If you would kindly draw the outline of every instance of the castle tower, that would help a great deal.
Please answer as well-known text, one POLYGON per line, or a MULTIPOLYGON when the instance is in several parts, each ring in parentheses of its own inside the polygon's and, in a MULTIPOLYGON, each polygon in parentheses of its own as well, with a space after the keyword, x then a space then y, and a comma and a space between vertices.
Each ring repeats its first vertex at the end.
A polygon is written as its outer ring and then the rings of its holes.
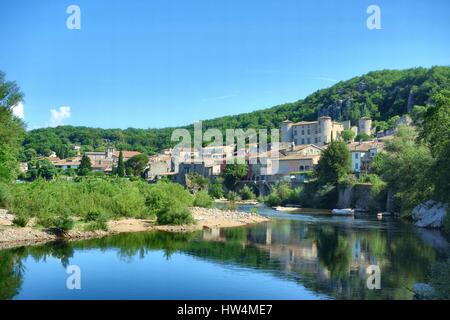
POLYGON ((108 147, 106 151, 106 158, 108 159, 112 159, 114 152, 114 148, 112 147, 108 147))
POLYGON ((292 142, 293 140, 293 132, 292 128, 293 122, 289 120, 286 120, 282 122, 281 127, 281 142, 292 142))
POLYGON ((359 120, 358 133, 360 134, 364 134, 371 135, 372 124, 372 120, 368 117, 364 117, 359 120))
POLYGON ((321 135, 321 140, 323 144, 327 144, 331 142, 332 136, 332 131, 333 125, 331 117, 326 116, 318 118, 321 135))

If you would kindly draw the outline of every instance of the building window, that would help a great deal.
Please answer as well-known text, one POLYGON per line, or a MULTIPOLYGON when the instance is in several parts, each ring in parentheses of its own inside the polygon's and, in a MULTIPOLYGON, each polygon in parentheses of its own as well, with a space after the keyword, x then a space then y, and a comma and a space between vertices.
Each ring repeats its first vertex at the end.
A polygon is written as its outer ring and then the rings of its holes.
POLYGON ((355 159, 358 159, 359 158, 359 154, 357 153, 355 153, 355 159))
POLYGON ((321 142, 321 137, 320 138, 319 136, 318 141, 321 142))
POLYGON ((305 144, 305 139, 303 138, 302 140, 302 144, 305 144))
POLYGON ((357 163, 355 163, 355 170, 358 170, 359 168, 359 164, 357 163))
POLYGON ((318 143, 318 138, 316 137, 315 139, 315 143, 318 143))
POLYGON ((307 132, 308 135, 310 135, 310 129, 308 129, 307 132))
POLYGON ((310 138, 307 138, 307 144, 310 144, 311 142, 310 138))
POLYGON ((306 134, 305 133, 304 129, 303 131, 302 129, 302 135, 306 134))

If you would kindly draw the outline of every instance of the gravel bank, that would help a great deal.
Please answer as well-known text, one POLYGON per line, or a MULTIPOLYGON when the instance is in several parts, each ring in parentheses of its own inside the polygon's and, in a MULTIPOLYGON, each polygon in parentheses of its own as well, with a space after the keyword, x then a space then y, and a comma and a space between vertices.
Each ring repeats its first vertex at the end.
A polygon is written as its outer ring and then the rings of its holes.
MULTIPOLYGON (((64 240, 76 240, 81 239, 96 238, 119 233, 137 232, 141 232, 157 230, 171 232, 190 232, 207 228, 224 228, 241 226, 269 221, 269 219, 256 214, 237 211, 224 210, 213 208, 209 209, 205 208, 190 208, 196 223, 191 225, 170 226, 164 225, 156 225, 154 220, 128 219, 115 220, 108 222, 108 231, 85 231, 73 230, 64 235, 64 240)), ((61 239, 61 237, 46 231, 27 227, 23 228, 12 226, 13 215, 9 215, 3 209, 0 213, 0 249, 27 245, 31 245, 61 239)))

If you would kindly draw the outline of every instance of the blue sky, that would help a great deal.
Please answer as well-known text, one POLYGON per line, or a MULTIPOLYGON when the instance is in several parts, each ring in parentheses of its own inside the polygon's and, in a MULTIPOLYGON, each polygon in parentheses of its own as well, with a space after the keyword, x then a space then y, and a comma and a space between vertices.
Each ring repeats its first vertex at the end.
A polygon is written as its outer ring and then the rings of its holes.
POLYGON ((10 80, 16 80, 25 93, 24 114, 29 128, 60 124, 82 125, 109 128, 137 127, 142 128, 174 126, 219 116, 247 112, 303 98, 318 89, 331 86, 338 80, 344 80, 376 69, 395 69, 419 66, 450 65, 450 0, 341 0, 97 0, 2 0, 0 6, 0 39, 2 43, 0 66, 10 80), (367 7, 376 3, 381 9, 382 30, 370 30, 366 27, 367 7), (81 30, 70 30, 66 28, 67 8, 72 3, 81 8, 81 30))

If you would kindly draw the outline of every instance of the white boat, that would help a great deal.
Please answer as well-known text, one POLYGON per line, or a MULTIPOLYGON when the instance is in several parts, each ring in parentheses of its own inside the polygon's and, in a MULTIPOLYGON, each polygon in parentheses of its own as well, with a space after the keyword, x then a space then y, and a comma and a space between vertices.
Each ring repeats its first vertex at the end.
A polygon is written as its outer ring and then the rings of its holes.
POLYGON ((274 210, 284 212, 290 212, 299 211, 299 208, 293 207, 288 207, 276 206, 278 207, 273 207, 274 210))
POLYGON ((352 209, 333 209, 332 212, 333 215, 349 216, 353 216, 354 214, 354 210, 352 209))

